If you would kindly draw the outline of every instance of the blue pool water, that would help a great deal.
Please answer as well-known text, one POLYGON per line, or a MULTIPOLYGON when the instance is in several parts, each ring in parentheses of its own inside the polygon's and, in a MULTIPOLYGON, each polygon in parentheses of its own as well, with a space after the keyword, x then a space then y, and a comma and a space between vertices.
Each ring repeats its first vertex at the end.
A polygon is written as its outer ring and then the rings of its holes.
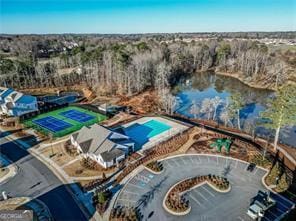
POLYGON ((160 122, 156 120, 151 120, 149 121, 148 121, 143 124, 135 123, 128 127, 123 129, 126 135, 128 136, 136 142, 137 144, 142 145, 148 142, 149 138, 151 138, 170 129, 172 127, 164 123, 160 122))

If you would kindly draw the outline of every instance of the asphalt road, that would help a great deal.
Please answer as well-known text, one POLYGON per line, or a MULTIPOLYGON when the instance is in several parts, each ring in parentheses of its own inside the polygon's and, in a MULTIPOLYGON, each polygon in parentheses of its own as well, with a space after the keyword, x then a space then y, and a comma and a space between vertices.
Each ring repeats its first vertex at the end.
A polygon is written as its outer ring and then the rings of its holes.
POLYGON ((28 152, 6 138, 0 135, 0 153, 4 155, 17 165, 18 169, 17 175, 7 181, 0 184, 0 188, 1 192, 4 191, 11 197, 19 197, 23 196, 36 198, 44 202, 48 207, 55 220, 69 220, 74 221, 87 220, 83 213, 73 199, 63 183, 41 162, 28 152))

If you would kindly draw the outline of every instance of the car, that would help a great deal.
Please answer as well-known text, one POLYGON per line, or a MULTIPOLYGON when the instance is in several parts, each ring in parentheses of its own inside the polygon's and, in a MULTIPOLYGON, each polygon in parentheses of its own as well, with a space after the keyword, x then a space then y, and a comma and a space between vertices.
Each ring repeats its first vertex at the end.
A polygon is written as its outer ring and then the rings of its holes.
POLYGON ((276 205, 276 201, 270 196, 270 192, 264 192, 259 190, 256 196, 251 199, 251 202, 248 210, 247 213, 252 219, 257 220, 264 217, 266 211, 275 206, 276 205))
POLYGON ((252 172, 256 167, 256 164, 254 163, 250 163, 247 168, 247 172, 248 171, 252 172))

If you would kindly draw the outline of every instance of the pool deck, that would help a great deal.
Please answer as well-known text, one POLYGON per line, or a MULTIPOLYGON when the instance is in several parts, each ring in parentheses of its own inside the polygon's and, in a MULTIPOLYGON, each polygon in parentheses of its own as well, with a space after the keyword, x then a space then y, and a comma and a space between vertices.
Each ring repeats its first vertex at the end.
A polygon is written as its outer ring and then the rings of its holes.
POLYGON ((149 138, 148 142, 147 142, 143 145, 139 151, 141 153, 146 150, 170 138, 179 133, 181 133, 187 129, 188 129, 188 126, 186 126, 180 123, 178 123, 175 121, 171 120, 161 117, 143 117, 136 120, 123 125, 121 126, 124 128, 126 128, 136 123, 141 124, 143 124, 151 120, 155 120, 170 126, 170 129, 167 130, 157 135, 150 138, 149 138))

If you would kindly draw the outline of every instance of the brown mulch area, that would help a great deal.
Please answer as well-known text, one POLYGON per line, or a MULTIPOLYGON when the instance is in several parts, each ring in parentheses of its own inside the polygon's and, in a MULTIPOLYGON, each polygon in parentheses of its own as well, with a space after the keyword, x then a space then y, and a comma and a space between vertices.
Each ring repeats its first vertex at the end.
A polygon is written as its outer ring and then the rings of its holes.
POLYGON ((217 154, 225 156, 229 156, 231 157, 240 159, 245 161, 249 161, 252 156, 256 153, 258 153, 258 151, 253 147, 244 143, 245 142, 239 142, 235 141, 231 146, 230 150, 230 154, 226 153, 225 149, 223 147, 221 153, 217 152, 216 148, 212 148, 211 149, 210 144, 214 142, 216 138, 215 138, 214 134, 209 133, 204 136, 194 136, 196 137, 193 137, 198 139, 190 148, 187 152, 188 153, 194 153, 213 154, 217 154))
POLYGON ((139 159, 142 157, 139 153, 136 152, 132 153, 129 157, 128 155, 127 161, 131 162, 139 159))
POLYGON ((150 90, 149 90, 142 93, 140 93, 137 95, 130 97, 122 96, 119 102, 117 103, 120 105, 128 106, 132 107, 133 111, 138 112, 136 113, 143 114, 149 112, 153 112, 157 111, 158 107, 158 97, 156 91, 150 90))

